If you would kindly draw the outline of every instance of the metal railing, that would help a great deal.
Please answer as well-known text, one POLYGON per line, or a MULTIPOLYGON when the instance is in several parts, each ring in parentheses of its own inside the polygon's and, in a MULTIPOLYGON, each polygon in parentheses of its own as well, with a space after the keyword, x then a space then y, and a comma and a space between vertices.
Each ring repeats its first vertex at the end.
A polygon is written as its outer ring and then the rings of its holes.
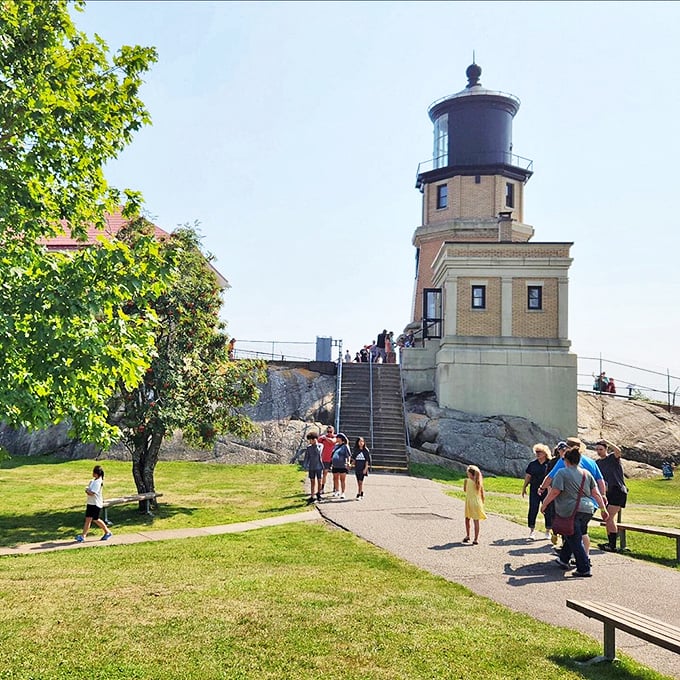
POLYGON ((401 364, 399 364, 399 375, 401 396, 403 413, 405 430, 406 438, 406 442, 409 449, 411 448, 407 412, 405 402, 405 388, 403 374, 401 364))
POLYGON ((336 381, 336 390, 335 413, 335 429, 336 433, 340 431, 341 401, 342 383, 342 371, 343 365, 342 356, 340 356, 337 362, 336 381))
POLYGON ((680 389, 680 376, 672 375, 669 368, 664 372, 608 359, 601 356, 596 357, 578 356, 578 366, 577 381, 579 390, 624 397, 666 403, 669 409, 675 406, 677 394, 680 389), (603 372, 608 379, 614 379, 616 391, 612 393, 604 389, 602 385, 597 386, 597 379, 603 372))
POLYGON ((370 356, 369 361, 369 415, 370 419, 369 424, 369 431, 371 443, 371 449, 375 448, 374 447, 374 419, 373 396, 373 364, 375 363, 372 359, 370 356))
POLYGON ((235 358, 241 358, 288 361, 311 361, 315 359, 316 346, 314 342, 279 341, 275 340, 243 340, 237 339, 234 354, 235 358))
POLYGON ((454 158, 449 155, 433 158, 420 162, 417 169, 417 180, 421 175, 434 170, 441 169, 451 166, 484 165, 506 165, 533 172, 533 160, 518 155, 511 152, 498 150, 499 151, 474 152, 458 155, 454 158))

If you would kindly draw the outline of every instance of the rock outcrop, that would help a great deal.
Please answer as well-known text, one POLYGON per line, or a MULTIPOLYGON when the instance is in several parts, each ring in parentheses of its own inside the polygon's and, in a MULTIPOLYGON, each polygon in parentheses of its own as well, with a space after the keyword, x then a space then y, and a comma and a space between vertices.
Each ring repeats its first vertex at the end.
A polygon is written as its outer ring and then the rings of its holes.
POLYGON ((648 464, 660 468, 666 460, 676 464, 680 463, 680 417, 659 405, 642 401, 579 392, 578 411, 579 438, 591 445, 603 438, 614 442, 621 447, 625 458, 630 460, 648 464))
POLYGON ((523 476, 527 464, 534 456, 531 447, 538 442, 556 443, 561 438, 559 433, 544 430, 529 420, 513 416, 481 416, 451 409, 439 408, 433 395, 419 395, 407 399, 407 417, 411 447, 463 465, 474 464, 486 472, 514 476, 523 476))
MULTIPOLYGON (((312 429, 320 431, 324 424, 334 423, 336 377, 309 368, 308 364, 269 364, 267 384, 263 385, 258 404, 245 410, 258 426, 258 433, 247 441, 223 436, 209 452, 187 447, 179 432, 164 442, 161 452, 162 460, 197 460, 227 463, 288 463, 295 460, 304 446, 306 434, 312 429)), ((538 441, 551 445, 576 433, 561 433, 544 430, 529 420, 512 416, 482 416, 438 407, 432 394, 411 396, 406 403, 412 460, 439 462, 460 469, 472 462, 488 473, 522 476, 527 463, 534 457, 531 448, 538 441)), ((616 442, 624 451, 626 475, 634 476, 656 475, 664 461, 680 464, 680 418, 658 405, 580 392, 578 398, 579 437, 590 447, 602 437, 616 442)), ((0 427, 0 445, 14 455, 37 455, 52 452, 67 458, 94 458, 98 453, 93 447, 69 440, 67 427, 62 425, 35 433, 0 427)), ((129 454, 121 444, 105 453, 106 458, 129 459, 129 454)))

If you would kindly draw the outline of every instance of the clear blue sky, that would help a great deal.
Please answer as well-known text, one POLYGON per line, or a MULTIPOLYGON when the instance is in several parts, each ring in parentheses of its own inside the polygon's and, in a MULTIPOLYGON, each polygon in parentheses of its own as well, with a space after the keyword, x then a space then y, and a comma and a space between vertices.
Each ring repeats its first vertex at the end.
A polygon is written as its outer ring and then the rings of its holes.
POLYGON ((426 110, 434 100, 462 89, 474 49, 485 87, 514 93, 522 102, 513 130, 514 152, 534 160, 534 174, 526 188, 525 221, 534 226, 538 241, 573 241, 569 329, 574 351, 680 375, 678 336, 680 193, 680 86, 679 2, 129 2, 90 2, 75 22, 90 35, 96 31, 114 48, 131 43, 156 46, 160 55, 141 93, 154 120, 107 171, 114 185, 142 190, 150 216, 167 231, 184 222, 200 221, 205 248, 216 256, 216 266, 231 282, 224 310, 231 335, 244 339, 314 342, 317 335, 341 339, 352 354, 384 328, 399 333, 410 319, 414 271, 413 231, 420 223, 421 194, 413 187, 417 163, 432 156, 432 126, 426 110))

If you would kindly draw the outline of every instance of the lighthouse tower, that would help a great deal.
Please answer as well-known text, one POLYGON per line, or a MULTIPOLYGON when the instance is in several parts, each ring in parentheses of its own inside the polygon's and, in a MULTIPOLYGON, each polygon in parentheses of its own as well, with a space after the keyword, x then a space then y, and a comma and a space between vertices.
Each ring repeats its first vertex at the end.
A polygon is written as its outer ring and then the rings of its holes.
POLYGON ((513 153, 512 123, 521 101, 511 94, 484 88, 480 82, 481 68, 473 63, 466 71, 468 84, 462 91, 435 101, 427 111, 434 126, 433 157, 418 166, 416 186, 422 193, 422 225, 415 229, 416 271, 410 328, 422 341, 401 356, 408 392, 436 391, 439 405, 485 415, 519 415, 566 434, 576 432, 576 356, 569 352, 568 327, 568 274, 571 242, 549 243, 531 241, 535 229, 524 222, 525 186, 533 172, 533 162, 513 153))

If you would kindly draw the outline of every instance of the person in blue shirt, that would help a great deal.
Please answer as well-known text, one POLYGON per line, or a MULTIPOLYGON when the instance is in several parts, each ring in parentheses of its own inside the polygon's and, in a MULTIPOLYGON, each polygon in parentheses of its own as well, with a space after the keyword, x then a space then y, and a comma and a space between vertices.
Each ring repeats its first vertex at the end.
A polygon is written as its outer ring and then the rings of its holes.
MULTIPOLYGON (((540 494, 548 490, 556 473, 565 467, 563 458, 567 450, 574 447, 578 447, 581 454, 579 466, 588 471, 594 478, 601 496, 606 500, 606 486, 605 481, 601 472, 594 460, 585 455, 586 447, 580 439, 576 437, 570 437, 564 442, 558 443, 558 449, 560 454, 560 458, 545 478, 539 489, 540 494), (566 444, 566 447, 559 446, 563 443, 566 444)), ((590 546, 590 539, 587 533, 583 534, 583 543, 586 555, 589 556, 590 546)), ((591 497, 590 499, 595 510, 598 506, 597 501, 591 497)))

